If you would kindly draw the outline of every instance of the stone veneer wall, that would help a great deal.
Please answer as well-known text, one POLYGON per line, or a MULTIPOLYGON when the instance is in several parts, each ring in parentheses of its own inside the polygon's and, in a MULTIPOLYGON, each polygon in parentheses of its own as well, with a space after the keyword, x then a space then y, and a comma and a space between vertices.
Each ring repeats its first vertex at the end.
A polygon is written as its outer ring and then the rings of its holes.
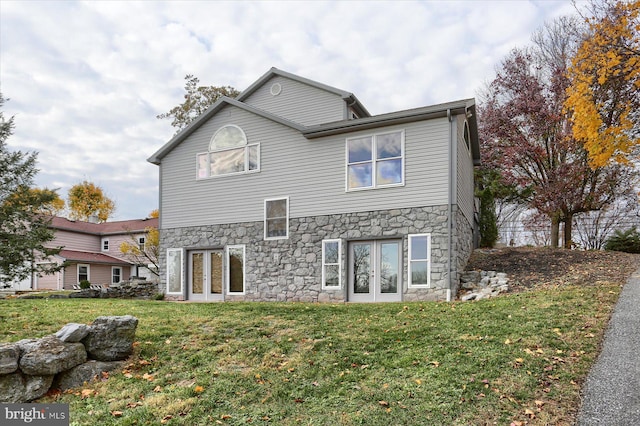
MULTIPOLYGON (((245 295, 225 295, 225 300, 330 302, 346 300, 348 241, 394 238, 403 240, 403 300, 445 300, 448 285, 447 274, 448 241, 447 234, 447 205, 441 206, 399 209, 297 218, 289 219, 289 239, 265 241, 263 237, 263 222, 253 222, 165 229, 161 230, 160 272, 162 289, 166 289, 166 248, 205 249, 221 249, 229 245, 244 244, 246 248, 245 295), (407 289, 408 242, 407 234, 431 233, 431 289, 407 289), (322 239, 342 239, 343 287, 339 290, 321 290, 322 239)), ((471 247, 471 235, 462 229, 456 229, 457 234, 470 238, 468 244, 462 244, 460 248, 465 251, 459 258, 468 259, 467 246, 471 247)), ((457 224, 462 215, 454 212, 457 224)), ((187 267, 188 258, 185 251, 184 267, 187 267)), ((454 267, 465 267, 460 260, 454 267)), ((183 271, 186 285, 187 271, 183 271)), ((168 300, 176 295, 165 295, 168 300)))
POLYGON ((453 282, 456 288, 452 288, 451 295, 452 299, 455 298, 459 288, 461 275, 464 271, 470 256, 473 250, 474 239, 473 232, 473 226, 469 222, 461 210, 456 207, 454 207, 455 224, 453 237, 454 247, 454 252, 456 256, 457 264, 453 266, 453 282))

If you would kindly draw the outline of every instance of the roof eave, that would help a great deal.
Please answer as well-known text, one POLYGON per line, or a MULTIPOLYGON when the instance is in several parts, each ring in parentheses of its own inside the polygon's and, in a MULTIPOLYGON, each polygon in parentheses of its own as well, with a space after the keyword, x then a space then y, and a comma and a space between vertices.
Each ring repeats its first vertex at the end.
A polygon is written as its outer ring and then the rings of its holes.
POLYGON ((307 139, 312 139, 360 130, 365 130, 392 125, 437 118, 446 117, 448 113, 455 114, 465 114, 468 107, 468 100, 463 100, 435 106, 402 111, 357 119, 340 121, 307 128, 303 133, 307 139))

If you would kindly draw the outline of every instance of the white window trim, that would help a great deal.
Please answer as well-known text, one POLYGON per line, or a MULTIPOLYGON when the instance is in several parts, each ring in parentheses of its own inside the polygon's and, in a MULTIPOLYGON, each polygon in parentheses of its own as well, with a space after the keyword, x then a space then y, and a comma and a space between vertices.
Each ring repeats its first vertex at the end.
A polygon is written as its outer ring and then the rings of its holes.
POLYGON ((471 156, 471 139, 470 130, 468 122, 468 120, 464 120, 463 133, 463 142, 466 148, 468 154, 470 158, 471 156), (466 135, 467 137, 464 136, 466 135))
POLYGON ((105 252, 109 251, 110 247, 109 240, 108 238, 103 238, 101 242, 101 251, 105 252), (106 244, 106 249, 105 246, 105 242, 106 244))
POLYGON ((225 254, 225 277, 227 294, 232 295, 245 295, 246 293, 246 249, 245 245, 231 245, 226 247, 225 254), (230 282, 230 268, 231 264, 230 259, 230 249, 237 249, 242 248, 242 258, 243 266, 242 264, 243 278, 242 284, 243 292, 232 292, 230 282))
POLYGON ((260 172, 261 154, 260 143, 249 143, 247 136, 242 128, 233 124, 229 124, 221 127, 216 131, 210 140, 209 144, 208 151, 196 154, 196 180, 202 180, 254 173, 260 172), (239 172, 225 173, 212 176, 210 168, 211 158, 211 153, 223 152, 237 149, 244 149, 244 170, 239 172), (245 141, 244 145, 219 149, 212 149, 211 145, 215 139, 216 136, 222 129, 228 127, 236 127, 242 134, 245 141), (253 170, 249 170, 249 150, 252 146, 257 148, 257 168, 253 170), (207 162, 206 160, 207 166, 205 176, 199 176, 199 157, 206 154, 207 162))
POLYGON ((181 295, 184 294, 184 263, 183 259, 184 255, 184 250, 180 248, 168 248, 166 254, 165 265, 166 263, 167 267, 165 271, 166 281, 166 294, 177 294, 181 295), (168 265, 169 253, 171 252, 179 252, 179 260, 180 258, 179 264, 180 272, 179 270, 180 284, 180 290, 176 292, 169 291, 169 282, 168 265))
POLYGON ((264 230, 264 240, 283 240, 289 238, 289 225, 290 211, 289 206, 290 208, 290 201, 288 196, 284 197, 279 197, 269 198, 264 200, 263 218, 264 230), (271 201, 278 201, 280 200, 286 200, 286 231, 285 236, 281 236, 269 237, 267 234, 267 203, 271 201))
POLYGON ((322 241, 322 290, 341 290, 342 288, 342 243, 341 239, 326 239, 322 241), (338 278, 338 286, 326 286, 325 267, 328 265, 338 265, 339 269, 338 278), (338 263, 325 263, 325 243, 335 243, 338 242, 338 263))
POLYGON ((146 247, 146 235, 141 235, 137 237, 138 247, 141 251, 144 251, 146 247), (141 242, 141 238, 143 241, 145 242, 141 242))
POLYGON ((112 266, 111 271, 111 284, 115 284, 119 283, 123 281, 123 268, 118 266, 112 266), (119 278, 120 276, 120 281, 116 282, 114 282, 114 272, 115 270, 119 270, 120 271, 119 278))
POLYGON ((378 133, 361 135, 355 137, 347 138, 345 144, 345 192, 351 192, 384 188, 405 186, 405 166, 406 162, 405 141, 405 129, 401 130, 389 131, 378 133), (377 185, 376 178, 377 172, 376 168, 379 161, 392 160, 390 159, 386 159, 378 160, 376 156, 377 154, 377 149, 376 145, 378 136, 395 133, 401 132, 401 150, 402 156, 393 158, 401 158, 402 162, 401 171, 401 182, 397 183, 377 185), (372 166, 372 186, 353 188, 349 188, 349 153, 348 144, 350 140, 366 138, 367 137, 372 137, 372 159, 368 161, 353 163, 353 165, 367 163, 371 162, 372 166))
POLYGON ((431 274, 431 233, 424 233, 422 234, 412 234, 408 235, 408 288, 431 288, 430 282, 431 274), (412 284, 412 260, 416 261, 427 262, 427 284, 412 284), (411 242, 412 238, 416 238, 419 237, 427 237, 427 259, 412 259, 412 246, 411 242))
POLYGON ((88 264, 79 264, 81 263, 77 264, 77 283, 79 284, 81 280, 80 279, 79 277, 80 273, 80 267, 85 266, 87 269, 87 281, 90 281, 90 265, 88 264))

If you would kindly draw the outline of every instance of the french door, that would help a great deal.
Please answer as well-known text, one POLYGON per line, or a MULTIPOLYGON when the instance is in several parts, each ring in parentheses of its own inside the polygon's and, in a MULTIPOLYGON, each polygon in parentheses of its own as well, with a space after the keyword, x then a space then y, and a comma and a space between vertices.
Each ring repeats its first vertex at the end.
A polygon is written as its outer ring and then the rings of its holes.
POLYGON ((223 283, 224 271, 223 262, 224 254, 222 250, 202 250, 189 252, 188 299, 196 301, 220 301, 224 299, 223 290, 223 283))
POLYGON ((380 241, 361 241, 349 243, 348 294, 348 300, 354 302, 381 302, 400 301, 402 293, 401 272, 400 267, 401 263, 402 244, 401 240, 384 240, 380 241))

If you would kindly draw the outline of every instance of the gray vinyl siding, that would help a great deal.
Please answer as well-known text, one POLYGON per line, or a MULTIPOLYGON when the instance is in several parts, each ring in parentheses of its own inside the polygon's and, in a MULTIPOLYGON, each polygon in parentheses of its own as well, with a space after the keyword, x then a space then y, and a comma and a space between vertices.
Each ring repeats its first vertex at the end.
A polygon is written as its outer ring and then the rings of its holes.
POLYGON ((462 115, 456 117, 457 129, 457 169, 456 190, 457 194, 456 201, 462 213, 466 218, 470 224, 474 224, 473 216, 474 204, 473 169, 473 160, 464 140, 464 127, 465 119, 462 115))
POLYGON ((342 120, 346 118, 346 106, 344 101, 339 95, 279 76, 275 76, 249 96, 244 103, 264 110, 297 123, 307 126, 342 120), (271 86, 278 82, 282 88, 281 93, 274 97, 270 92, 271 86))
POLYGON ((227 106, 163 158, 161 166, 161 184, 162 188, 161 213, 163 229, 201 225, 246 222, 263 220, 265 198, 290 197, 290 218, 388 209, 447 204, 447 182, 448 176, 447 143, 449 139, 449 126, 446 118, 308 140, 295 130, 232 106, 227 106), (345 141, 347 137, 377 133, 397 129, 405 129, 405 186, 349 192, 345 192, 345 141), (260 143, 260 172, 196 180, 196 154, 207 151, 210 139, 217 129, 226 124, 235 124, 243 129, 250 143, 260 143))

